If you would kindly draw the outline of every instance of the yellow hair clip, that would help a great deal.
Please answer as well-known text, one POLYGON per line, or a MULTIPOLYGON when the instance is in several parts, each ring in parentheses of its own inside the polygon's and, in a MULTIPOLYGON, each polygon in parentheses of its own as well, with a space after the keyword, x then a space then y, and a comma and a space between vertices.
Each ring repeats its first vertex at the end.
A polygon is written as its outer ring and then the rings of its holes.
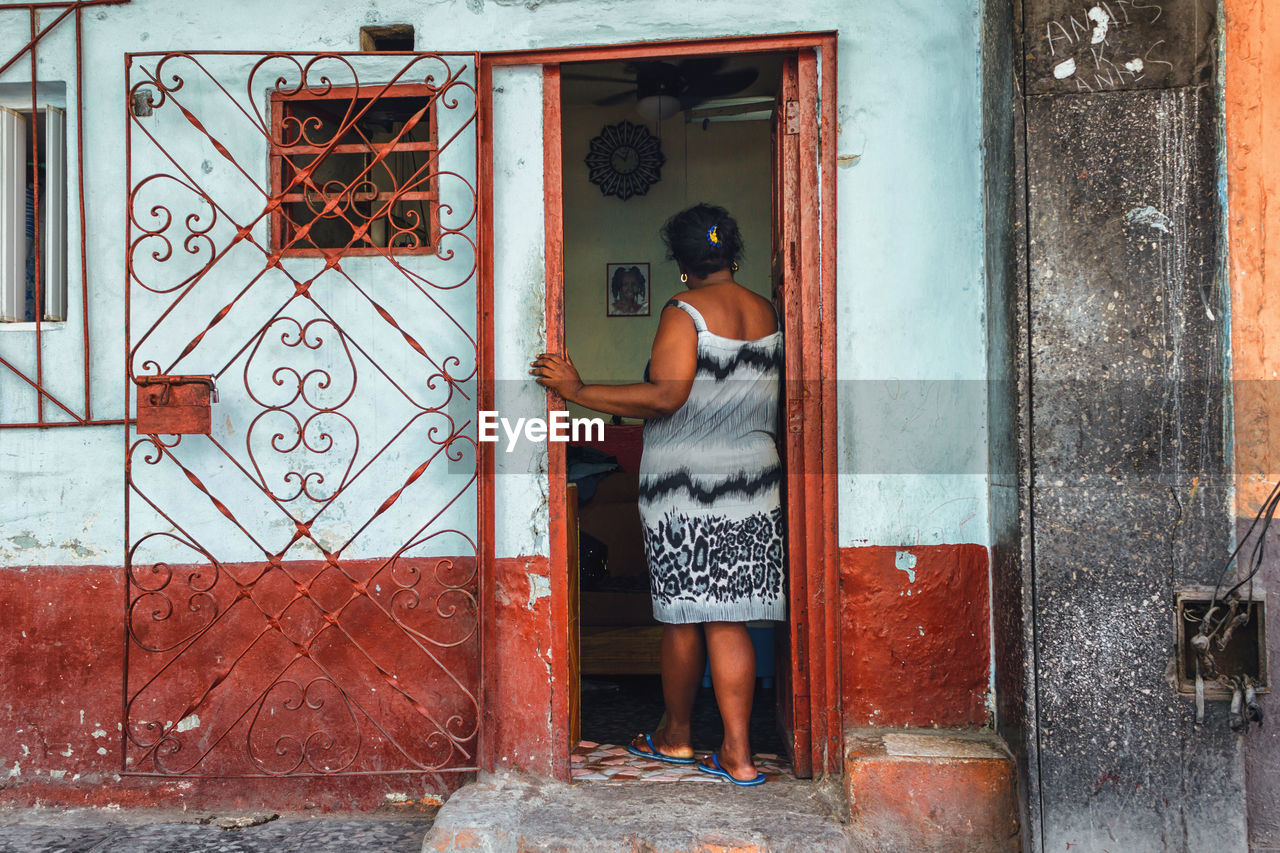
POLYGON ((714 225, 707 231, 707 239, 709 243, 714 246, 718 246, 721 245, 721 241, 718 235, 717 229, 718 225, 714 225))

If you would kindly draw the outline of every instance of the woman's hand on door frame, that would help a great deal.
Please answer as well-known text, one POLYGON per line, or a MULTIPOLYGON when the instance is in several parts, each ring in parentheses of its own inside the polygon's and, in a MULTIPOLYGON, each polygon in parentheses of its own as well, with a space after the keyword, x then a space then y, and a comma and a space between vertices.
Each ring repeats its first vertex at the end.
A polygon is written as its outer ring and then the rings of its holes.
POLYGON ((530 374, 536 377, 536 382, 554 392, 567 401, 574 402, 574 397, 584 386, 579 373, 568 355, 562 355, 554 353, 541 353, 531 364, 530 374))

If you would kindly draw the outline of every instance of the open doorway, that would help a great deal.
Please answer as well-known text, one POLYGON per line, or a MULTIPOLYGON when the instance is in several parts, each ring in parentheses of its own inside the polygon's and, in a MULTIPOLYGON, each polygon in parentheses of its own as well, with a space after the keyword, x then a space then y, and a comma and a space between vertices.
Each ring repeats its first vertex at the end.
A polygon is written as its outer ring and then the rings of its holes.
MULTIPOLYGON (((768 299, 774 296, 776 276, 775 145, 772 136, 786 55, 757 53, 741 55, 662 57, 561 65, 560 80, 563 222, 563 320, 566 347, 589 382, 630 382, 641 378, 664 303, 684 289, 659 237, 658 228, 671 214, 700 201, 722 205, 738 220, 747 251, 735 279, 768 299)), ((605 439, 568 447, 569 519, 570 622, 578 627, 578 671, 570 674, 579 690, 569 714, 577 712, 578 778, 629 772, 618 765, 582 766, 605 760, 600 745, 620 747, 641 731, 652 731, 663 711, 659 673, 661 625, 653 620, 637 499, 638 469, 642 447, 641 421, 617 420, 605 426, 605 439)), ((748 625, 756 649, 757 676, 751 728, 752 744, 766 772, 784 770, 790 745, 780 730, 778 708, 791 703, 789 679, 777 677, 787 666, 786 624, 763 622, 748 625)), ((706 676, 696 704, 693 737, 697 748, 718 745, 721 735, 714 695, 706 676)), ((595 414, 569 407, 575 417, 595 414)))

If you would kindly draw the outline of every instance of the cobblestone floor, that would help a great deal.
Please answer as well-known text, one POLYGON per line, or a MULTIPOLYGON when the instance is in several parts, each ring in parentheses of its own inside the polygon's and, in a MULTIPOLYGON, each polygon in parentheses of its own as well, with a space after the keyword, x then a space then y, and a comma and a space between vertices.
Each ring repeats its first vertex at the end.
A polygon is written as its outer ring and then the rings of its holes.
POLYGON ((197 818, 166 813, 151 815, 129 814, 125 823, 110 812, 84 810, 68 813, 39 810, 0 812, 0 853, 291 853, 305 851, 309 853, 417 853, 433 821, 432 815, 373 817, 273 817, 256 825, 228 828, 218 823, 234 824, 235 818, 197 818))

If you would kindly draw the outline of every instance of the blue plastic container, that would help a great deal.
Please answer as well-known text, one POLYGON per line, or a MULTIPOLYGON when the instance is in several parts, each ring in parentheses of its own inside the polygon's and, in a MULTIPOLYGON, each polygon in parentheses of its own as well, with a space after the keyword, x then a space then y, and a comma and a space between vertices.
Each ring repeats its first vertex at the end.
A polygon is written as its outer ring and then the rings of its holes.
MULTIPOLYGON (((748 626, 748 631, 754 648, 756 661, 756 677, 761 680, 761 686, 767 689, 772 688, 775 675, 774 626, 770 624, 765 626, 748 626)), ((702 686, 709 689, 712 685, 709 662, 707 663, 702 681, 702 686)))

